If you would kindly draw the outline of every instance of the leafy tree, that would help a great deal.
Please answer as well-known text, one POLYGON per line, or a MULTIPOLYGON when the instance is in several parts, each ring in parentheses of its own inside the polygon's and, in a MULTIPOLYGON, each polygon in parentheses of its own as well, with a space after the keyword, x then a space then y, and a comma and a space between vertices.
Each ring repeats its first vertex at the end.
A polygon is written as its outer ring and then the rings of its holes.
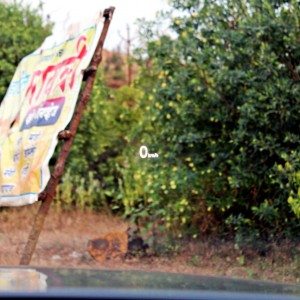
POLYGON ((142 35, 150 39, 143 57, 148 56, 151 67, 144 68, 140 81, 145 93, 143 105, 149 117, 144 119, 144 141, 161 153, 160 160, 139 171, 148 174, 128 190, 135 193, 127 207, 130 213, 154 215, 177 232, 184 228, 190 228, 194 233, 206 231, 215 227, 235 231, 237 236, 248 236, 253 233, 253 238, 268 238, 280 233, 299 235, 299 156, 300 64, 300 8, 299 1, 254 0, 250 1, 226 1, 172 0, 174 12, 170 27, 174 37, 164 35, 157 38, 149 26, 142 28, 142 35))
POLYGON ((36 9, 32 9, 28 6, 24 6, 17 2, 8 2, 0 1, 0 25, 1 29, 0 38, 0 102, 2 101, 8 86, 17 66, 23 57, 35 50, 50 33, 51 28, 51 24, 44 22, 41 15, 42 7, 36 9))

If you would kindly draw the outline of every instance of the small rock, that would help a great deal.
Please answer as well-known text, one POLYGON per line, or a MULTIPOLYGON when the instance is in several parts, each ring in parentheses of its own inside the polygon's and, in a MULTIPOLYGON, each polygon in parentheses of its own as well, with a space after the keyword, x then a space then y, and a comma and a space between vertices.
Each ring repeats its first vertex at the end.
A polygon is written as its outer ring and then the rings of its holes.
POLYGON ((87 250, 86 252, 84 252, 81 258, 81 262, 90 264, 93 260, 93 259, 87 250))
POLYGON ((126 232, 111 232, 107 234, 102 238, 95 239, 93 240, 89 240, 87 247, 89 254, 96 260, 101 262, 108 259, 124 259, 127 252, 128 246, 128 237, 126 232))
POLYGON ((74 251, 69 255, 71 258, 78 259, 76 258, 81 258, 82 255, 79 253, 75 251, 74 251))
POLYGON ((60 255, 54 255, 50 258, 53 260, 61 260, 62 259, 60 255))
POLYGON ((146 256, 147 252, 146 251, 149 247, 149 245, 148 244, 144 242, 143 238, 139 235, 139 230, 136 228, 130 227, 127 229, 128 239, 128 244, 127 257, 134 256, 146 256))

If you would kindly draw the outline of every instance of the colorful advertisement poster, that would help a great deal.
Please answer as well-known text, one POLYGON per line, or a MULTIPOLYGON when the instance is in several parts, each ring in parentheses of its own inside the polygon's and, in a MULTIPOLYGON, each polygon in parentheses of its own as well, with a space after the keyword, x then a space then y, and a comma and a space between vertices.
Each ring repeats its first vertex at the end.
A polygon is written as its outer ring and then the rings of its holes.
POLYGON ((82 29, 78 30, 80 26, 73 26, 65 36, 52 36, 47 39, 42 46, 33 53, 23 58, 18 67, 0 107, 0 206, 19 206, 33 203, 38 200, 39 193, 43 191, 50 178, 49 161, 53 154, 56 146, 58 133, 66 128, 72 117, 75 108, 83 77, 83 71, 88 67, 95 50, 102 29, 103 21, 97 17, 93 23, 82 29))

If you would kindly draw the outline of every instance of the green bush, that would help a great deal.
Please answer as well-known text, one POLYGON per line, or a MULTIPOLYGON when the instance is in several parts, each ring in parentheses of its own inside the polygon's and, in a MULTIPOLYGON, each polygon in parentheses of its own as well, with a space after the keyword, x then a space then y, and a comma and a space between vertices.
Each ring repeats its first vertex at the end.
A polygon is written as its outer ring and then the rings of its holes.
POLYGON ((299 169, 299 141, 300 79, 299 74, 300 62, 299 27, 300 7, 298 1, 221 1, 191 1, 170 1, 177 12, 170 23, 175 37, 164 36, 156 37, 149 27, 142 28, 142 36, 152 37, 141 57, 147 56, 152 68, 144 68, 139 83, 145 94, 142 105, 147 111, 149 118, 144 120, 144 141, 162 155, 156 163, 143 168, 145 174, 142 181, 136 181, 130 189, 135 192, 129 204, 131 211, 136 207, 139 213, 155 215, 177 231, 188 229, 194 234, 196 228, 210 229, 216 226, 222 231, 237 232, 249 228, 261 238, 290 235, 299 236, 299 204, 297 176, 299 169), (293 174, 278 171, 279 166, 288 166, 288 159, 294 157, 293 174), (187 209, 179 205, 187 200, 187 209))
POLYGON ((117 212, 124 212, 122 201, 123 197, 123 181, 122 170, 126 161, 126 153, 133 143, 130 135, 132 130, 136 128, 140 118, 139 104, 139 100, 141 93, 138 89, 125 86, 115 91, 107 89, 103 84, 102 75, 98 75, 91 99, 84 114, 69 157, 67 162, 66 171, 61 188, 62 196, 57 197, 58 203, 64 204, 64 203, 81 208, 86 206, 96 209, 102 209, 111 210, 117 212), (70 189, 73 191, 68 195, 64 195, 64 190, 68 191, 70 189), (69 189, 64 187, 64 185, 69 186, 69 189))

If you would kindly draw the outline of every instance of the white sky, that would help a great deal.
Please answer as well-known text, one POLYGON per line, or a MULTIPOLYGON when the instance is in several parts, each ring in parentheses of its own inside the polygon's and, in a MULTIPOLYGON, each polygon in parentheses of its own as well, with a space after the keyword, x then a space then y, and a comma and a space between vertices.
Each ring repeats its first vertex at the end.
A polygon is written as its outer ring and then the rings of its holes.
MULTIPOLYGON (((105 48, 113 49, 120 45, 122 50, 125 51, 124 44, 120 44, 121 42, 120 34, 126 38, 126 27, 128 23, 131 29, 131 36, 135 37, 136 35, 134 22, 138 18, 145 18, 150 20, 154 19, 157 11, 164 10, 168 8, 167 0, 86 0, 43 0, 44 6, 44 11, 45 15, 49 14, 52 21, 56 23, 56 26, 62 26, 66 19, 71 20, 79 20, 82 18, 86 19, 88 17, 94 15, 97 10, 103 10, 110 6, 114 6, 116 9, 114 15, 105 44, 105 48)), ((23 0, 23 2, 34 6, 38 5, 39 0, 23 0)))

